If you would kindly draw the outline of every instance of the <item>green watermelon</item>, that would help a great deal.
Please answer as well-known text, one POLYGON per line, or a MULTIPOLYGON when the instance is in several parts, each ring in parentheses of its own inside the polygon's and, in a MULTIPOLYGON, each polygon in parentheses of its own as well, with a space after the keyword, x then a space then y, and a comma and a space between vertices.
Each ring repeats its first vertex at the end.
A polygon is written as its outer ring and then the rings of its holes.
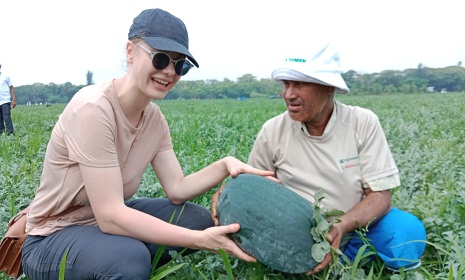
POLYGON ((303 273, 311 270, 319 263, 312 258, 311 248, 314 243, 310 230, 318 224, 313 217, 314 209, 313 204, 281 184, 276 183, 266 178, 257 175, 247 174, 241 174, 227 183, 218 200, 217 209, 218 218, 221 225, 227 225, 233 223, 240 223, 241 229, 236 233, 231 235, 232 240, 245 252, 252 256, 262 263, 271 268, 286 273, 303 273))

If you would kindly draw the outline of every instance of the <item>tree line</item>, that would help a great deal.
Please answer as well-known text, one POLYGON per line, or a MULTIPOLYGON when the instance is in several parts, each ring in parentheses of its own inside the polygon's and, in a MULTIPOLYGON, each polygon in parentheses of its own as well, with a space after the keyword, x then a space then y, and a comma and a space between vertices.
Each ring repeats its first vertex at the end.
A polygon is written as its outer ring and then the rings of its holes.
MULTIPOLYGON (((352 94, 403 94, 437 92, 461 92, 465 90, 465 70, 460 63, 456 66, 452 66, 441 68, 429 68, 420 63, 417 68, 402 70, 386 70, 379 73, 364 74, 351 70, 341 74, 350 88, 352 94)), ((181 80, 164 99, 194 99, 245 98, 275 97, 280 95, 282 86, 270 79, 257 79, 253 74, 246 74, 234 81, 224 77, 223 81, 215 80, 181 80)), ((16 87, 17 99, 18 104, 67 103, 77 91, 87 85, 74 85, 68 82, 60 85, 53 83, 46 84, 38 83, 16 87)), ((92 77, 93 73, 88 71, 86 75, 88 85, 93 83, 92 77)))

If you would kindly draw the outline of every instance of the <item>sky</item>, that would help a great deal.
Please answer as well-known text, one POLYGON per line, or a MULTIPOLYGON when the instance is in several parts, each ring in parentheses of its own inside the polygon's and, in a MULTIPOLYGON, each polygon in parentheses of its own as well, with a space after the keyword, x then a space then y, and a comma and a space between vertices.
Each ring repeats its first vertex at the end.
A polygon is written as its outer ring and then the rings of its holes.
POLYGON ((15 86, 43 83, 61 84, 69 82, 75 85, 86 84, 86 72, 93 71, 93 81, 97 83, 123 76, 125 72, 125 47, 128 31, 133 19, 144 9, 161 8, 182 19, 188 28, 190 51, 201 66, 189 72, 182 80, 235 80, 245 74, 253 74, 257 79, 269 78, 278 60, 285 56, 286 51, 298 45, 300 49, 314 50, 318 46, 331 43, 339 50, 342 71, 354 70, 360 73, 373 73, 385 70, 403 70, 416 67, 421 63, 427 67, 438 68, 456 65, 461 61, 465 64, 465 0, 391 0, 387 1, 367 0, 196 0, 78 0, 4 0, 1 5, 0 28, 0 60, 2 72, 10 76, 15 86))

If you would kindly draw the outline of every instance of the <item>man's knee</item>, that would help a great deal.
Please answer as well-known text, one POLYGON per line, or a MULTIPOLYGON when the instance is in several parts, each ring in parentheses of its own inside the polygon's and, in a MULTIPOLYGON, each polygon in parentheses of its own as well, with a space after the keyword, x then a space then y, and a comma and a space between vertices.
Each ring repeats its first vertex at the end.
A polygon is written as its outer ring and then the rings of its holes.
POLYGON ((420 266, 420 258, 423 254, 426 246, 426 232, 423 223, 416 217, 413 214, 394 208, 373 227, 370 227, 367 237, 375 248, 380 256, 389 268, 396 270, 402 267, 409 268, 420 266))

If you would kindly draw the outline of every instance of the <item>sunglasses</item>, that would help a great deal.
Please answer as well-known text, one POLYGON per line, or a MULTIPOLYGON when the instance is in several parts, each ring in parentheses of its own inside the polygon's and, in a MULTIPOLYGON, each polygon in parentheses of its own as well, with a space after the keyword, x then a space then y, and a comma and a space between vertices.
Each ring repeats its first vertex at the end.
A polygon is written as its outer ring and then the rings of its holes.
POLYGON ((152 56, 152 64, 154 68, 158 70, 162 70, 166 68, 171 63, 169 62, 174 62, 175 73, 180 76, 183 76, 188 73, 190 69, 194 66, 192 63, 185 59, 174 60, 167 54, 163 52, 153 52, 142 45, 138 44, 136 44, 152 56))

